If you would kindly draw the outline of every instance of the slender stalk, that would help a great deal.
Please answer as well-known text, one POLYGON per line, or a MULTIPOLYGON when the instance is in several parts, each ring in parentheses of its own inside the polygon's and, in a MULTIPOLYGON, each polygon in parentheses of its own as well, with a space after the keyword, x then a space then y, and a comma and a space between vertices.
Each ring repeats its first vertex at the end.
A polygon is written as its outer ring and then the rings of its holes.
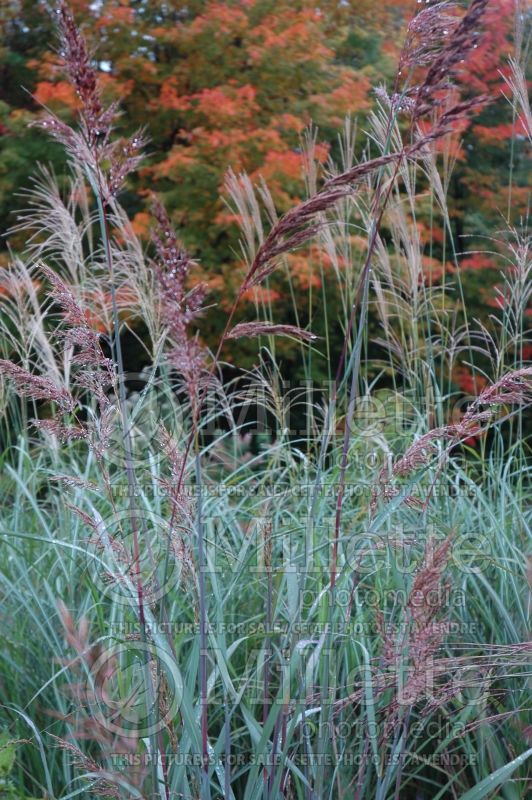
POLYGON ((401 780, 405 762, 406 748, 407 737, 410 717, 411 710, 409 708, 401 725, 402 731, 402 743, 400 757, 396 776, 394 796, 394 800, 400 800, 401 780))
MULTIPOLYGON (((351 382, 348 399, 348 410, 345 418, 339 481, 336 504, 334 532, 331 547, 331 556, 329 586, 330 597, 328 618, 329 626, 327 637, 326 653, 331 651, 333 637, 331 622, 336 599, 336 588, 338 553, 347 467, 347 459, 356 399, 360 368, 362 341, 367 315, 369 288, 370 268, 382 220, 400 165, 400 159, 395 164, 393 175, 379 209, 382 191, 382 173, 379 178, 374 200, 375 216, 370 236, 365 262, 360 276, 359 287, 352 306, 348 327, 337 372, 337 376, 333 387, 335 404, 337 395, 337 388, 347 352, 348 341, 360 306, 359 323, 353 352, 355 361, 351 365, 351 382)), ((321 693, 322 703, 326 709, 325 720, 320 738, 320 752, 324 752, 326 736, 325 732, 328 723, 330 706, 329 699, 331 688, 329 684, 329 671, 326 669, 321 693)), ((323 770, 319 770, 316 791, 319 797, 323 790, 323 770)), ((323 435, 327 435, 327 424, 323 435)), ((390 115, 390 127, 393 122, 390 115)))
POLYGON ((231 785, 231 718, 227 693, 224 690, 224 741, 225 761, 224 784, 224 791, 226 799, 230 797, 231 785))
POLYGON ((199 574, 198 580, 199 586, 200 634, 200 646, 199 669, 201 728, 202 752, 202 769, 201 794, 202 800, 209 800, 210 796, 209 769, 208 722, 208 689, 207 685, 208 631, 208 625, 206 605, 206 565, 201 485, 202 487, 200 455, 196 446, 195 462, 196 484, 198 488, 197 527, 198 560, 199 574))
MULTIPOLYGON (((267 634, 264 645, 264 649, 265 653, 264 657, 263 682, 263 711, 262 716, 263 726, 265 726, 267 721, 270 709, 270 699, 269 695, 270 687, 270 663, 272 656, 272 648, 270 636, 272 625, 273 593, 273 589, 271 555, 271 526, 267 524, 264 533, 264 540, 263 544, 264 554, 264 567, 267 572, 266 622, 266 626, 267 634)), ((268 799, 268 771, 266 766, 263 771, 263 794, 264 800, 268 799)))
MULTIPOLYGON (((114 277, 114 267, 110 242, 109 224, 106 207, 101 190, 95 192, 98 208, 101 233, 110 277, 114 333, 113 338, 113 353, 117 368, 118 396, 122 429, 122 437, 125 453, 125 464, 127 477, 133 545, 134 581, 136 585, 139 622, 142 643, 145 647, 146 657, 144 664, 144 675, 150 699, 155 700, 153 683, 149 668, 148 642, 146 628, 146 615, 143 584, 140 569, 140 549, 138 515, 136 503, 136 478, 134 469, 125 384, 124 364, 120 336, 120 325, 114 277)), ((158 788, 159 780, 156 755, 159 749, 156 733, 150 735, 153 753, 152 766, 152 777, 154 792, 159 795, 158 788)), ((165 799, 170 800, 167 773, 165 773, 165 799)), ((154 708, 159 704, 154 703, 154 708)))

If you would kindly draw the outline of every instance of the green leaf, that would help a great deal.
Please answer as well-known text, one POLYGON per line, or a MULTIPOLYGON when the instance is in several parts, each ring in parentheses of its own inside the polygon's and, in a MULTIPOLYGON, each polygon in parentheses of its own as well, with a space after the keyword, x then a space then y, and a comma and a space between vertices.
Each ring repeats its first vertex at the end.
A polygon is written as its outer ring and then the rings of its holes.
POLYGON ((532 747, 519 756, 494 772, 462 796, 462 800, 481 800, 506 781, 514 771, 532 755, 532 747))
POLYGON ((4 731, 0 735, 0 777, 6 777, 11 771, 15 762, 16 752, 16 742, 12 740, 8 732, 4 731))

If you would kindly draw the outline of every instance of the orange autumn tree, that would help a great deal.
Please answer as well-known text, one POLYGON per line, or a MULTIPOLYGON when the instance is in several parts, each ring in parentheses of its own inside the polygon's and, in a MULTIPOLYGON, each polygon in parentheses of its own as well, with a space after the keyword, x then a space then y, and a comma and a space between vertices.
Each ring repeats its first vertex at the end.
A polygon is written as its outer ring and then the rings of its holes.
MULTIPOLYGON (((515 278, 519 258, 515 256, 520 247, 509 231, 524 230, 525 239, 530 200, 528 168, 529 145, 524 118, 509 88, 511 73, 509 57, 515 57, 516 40, 523 36, 525 41, 529 32, 530 12, 521 0, 490 0, 486 14, 485 33, 472 54, 465 79, 474 91, 490 96, 491 102, 463 133, 461 152, 450 187, 455 240, 469 318, 481 318, 488 330, 498 330, 494 319, 503 315, 506 301, 500 286, 507 276, 515 278)), ((468 394, 476 394, 482 387, 478 377, 474 379, 469 369, 461 367, 454 376, 455 383, 468 394)), ((530 358, 530 347, 525 344, 523 356, 530 358)), ((520 355, 516 345, 510 351, 516 359, 520 355)))
MULTIPOLYGON (((145 122, 151 138, 150 155, 140 176, 139 189, 156 184, 174 215, 174 222, 186 229, 186 245, 207 265, 231 259, 226 217, 220 195, 227 167, 266 177, 281 211, 285 210, 302 192, 300 134, 312 119, 320 127, 321 157, 326 159, 328 142, 333 140, 346 114, 358 114, 370 108, 369 92, 375 69, 364 64, 358 69, 336 57, 348 34, 347 21, 338 17, 338 3, 294 2, 290 0, 220 0, 184 3, 176 2, 114 0, 97 4, 78 0, 72 5, 94 50, 109 99, 120 99, 125 126, 133 128, 145 122)), ((67 116, 77 102, 61 73, 60 60, 52 51, 28 62, 37 74, 32 90, 36 100, 67 116)), ((146 221, 143 210, 132 204, 138 232, 142 232, 146 221)))
MULTIPOLYGON (((181 2, 118 0, 96 3, 87 0, 73 0, 72 8, 88 39, 99 71, 106 101, 118 100, 123 111, 121 122, 125 133, 145 124, 150 140, 147 159, 121 200, 132 217, 135 230, 141 237, 149 233, 148 196, 154 187, 164 199, 189 251, 201 262, 196 275, 209 280, 215 299, 222 303, 238 280, 237 227, 222 198, 226 169, 248 172, 253 180, 266 179, 280 214, 302 197, 304 190, 301 134, 311 121, 320 128, 315 155, 323 164, 347 115, 362 115, 372 107, 371 86, 377 81, 378 22, 367 0, 354 4, 284 0, 225 0, 181 2)), ((34 79, 25 82, 36 101, 24 110, 24 123, 40 113, 39 102, 68 121, 78 101, 64 77, 60 54, 53 50, 54 38, 44 34, 41 41, 48 49, 38 51, 36 31, 48 25, 47 5, 22 3, 25 29, 35 34, 34 46, 24 64, 34 79)), ((323 260, 313 247, 306 258, 293 259, 295 288, 319 287, 319 281, 308 262, 323 260)), ((287 290, 278 286, 265 289, 260 299, 252 292, 248 300, 274 300, 280 303, 279 315, 292 313, 287 290)), ((220 326, 222 315, 212 314, 214 330, 220 326)), ((26 166, 29 177, 36 158, 26 166)), ((29 135, 37 145, 39 133, 29 135)))

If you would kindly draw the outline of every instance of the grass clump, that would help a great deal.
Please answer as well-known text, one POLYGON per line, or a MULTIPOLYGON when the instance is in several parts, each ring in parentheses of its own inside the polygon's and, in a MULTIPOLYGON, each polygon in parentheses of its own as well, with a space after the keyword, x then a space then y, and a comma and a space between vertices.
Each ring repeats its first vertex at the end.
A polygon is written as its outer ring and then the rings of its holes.
MULTIPOLYGON (((64 64, 83 105, 76 130, 47 114, 39 124, 66 147, 72 162, 71 187, 65 201, 47 173, 36 182, 17 229, 30 231, 27 260, 16 260, 4 277, 2 309, 4 436, 12 438, 3 455, 3 557, 0 579, 6 634, 1 660, 6 760, 10 791, 63 799, 85 794, 121 798, 445 798, 524 797, 530 749, 527 620, 531 579, 527 553, 525 409, 531 400, 531 369, 521 360, 529 264, 525 233, 506 233, 509 268, 504 276, 505 311, 493 332, 468 320, 458 270, 452 282, 425 280, 416 216, 420 195, 430 181, 435 213, 449 219, 436 144, 488 99, 459 94, 456 71, 477 43, 487 2, 474 0, 463 14, 446 2, 422 9, 411 21, 392 92, 381 90, 368 137, 375 154, 355 162, 349 120, 341 143, 342 161, 318 181, 311 134, 307 137, 308 197, 279 219, 266 185, 254 186, 246 175, 228 174, 228 201, 240 219, 245 272, 214 354, 199 338, 209 299, 160 202, 154 197, 152 244, 144 252, 117 198, 128 173, 138 167, 143 134, 124 141, 113 134, 116 107, 105 108, 85 43, 65 3, 58 6, 64 64), (342 330, 343 344, 337 354, 307 326, 276 324, 269 305, 257 303, 257 319, 237 321, 242 297, 285 267, 289 253, 316 241, 334 266, 343 315, 329 324, 342 330), (244 375, 230 380, 224 359, 231 339, 260 337, 258 364, 244 375), (276 351, 278 335, 296 340, 309 381, 288 385, 276 351), (125 364, 124 337, 140 332, 148 366, 133 374, 125 364), (466 352, 476 393, 468 399, 454 391, 453 370, 466 352), (328 386, 311 384, 314 360, 328 359, 328 386), (366 249, 360 262, 352 257, 352 229, 364 232, 366 249), (369 331, 370 311, 382 325, 377 338, 369 331)), ((520 59, 515 58, 511 84, 520 87, 520 59)))

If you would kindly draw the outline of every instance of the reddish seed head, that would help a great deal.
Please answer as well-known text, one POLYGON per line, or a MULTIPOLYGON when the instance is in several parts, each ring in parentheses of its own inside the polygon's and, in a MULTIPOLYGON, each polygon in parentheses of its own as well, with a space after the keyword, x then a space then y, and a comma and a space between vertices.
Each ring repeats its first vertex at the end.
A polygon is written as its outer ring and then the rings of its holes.
POLYGON ((82 104, 82 116, 85 123, 89 142, 93 144, 107 136, 109 132, 111 120, 104 111, 99 92, 96 71, 92 65, 85 40, 75 22, 67 3, 61 2, 58 9, 59 27, 61 46, 61 53, 68 73, 82 104))

